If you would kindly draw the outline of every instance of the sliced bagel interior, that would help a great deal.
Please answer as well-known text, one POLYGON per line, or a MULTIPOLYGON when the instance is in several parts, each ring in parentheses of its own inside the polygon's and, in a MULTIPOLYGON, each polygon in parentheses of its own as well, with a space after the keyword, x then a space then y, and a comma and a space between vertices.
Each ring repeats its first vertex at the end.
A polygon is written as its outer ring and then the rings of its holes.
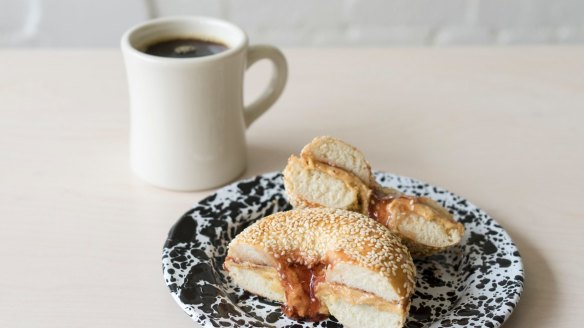
POLYGON ((351 172, 359 178, 365 185, 373 185, 375 181, 372 175, 370 166, 361 152, 356 148, 338 139, 328 136, 323 136, 315 138, 301 150, 301 157, 306 158, 311 158, 316 161, 324 163, 331 166, 338 167, 346 171, 351 172))
MULTIPOLYGON (((429 255, 446 248, 459 243, 464 233, 464 229, 462 225, 454 220, 453 216, 445 209, 435 201, 427 197, 400 196, 387 203, 381 202, 376 206, 384 208, 385 214, 381 217, 372 216, 394 231, 398 232, 405 244, 409 247, 411 252, 419 256, 429 255)), ((383 212, 383 210, 378 210, 378 212, 383 212)))
POLYGON ((284 171, 284 183, 289 196, 290 202, 296 207, 326 207, 342 209, 363 213, 367 213, 367 206, 371 190, 359 179, 349 172, 323 163, 314 161, 308 158, 291 156, 284 171))

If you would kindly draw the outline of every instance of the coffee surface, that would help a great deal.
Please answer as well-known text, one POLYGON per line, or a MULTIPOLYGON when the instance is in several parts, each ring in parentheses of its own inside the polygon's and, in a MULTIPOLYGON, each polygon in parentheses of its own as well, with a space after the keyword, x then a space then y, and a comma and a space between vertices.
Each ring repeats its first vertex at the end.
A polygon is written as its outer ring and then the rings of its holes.
POLYGON ((144 52, 148 54, 162 57, 177 58, 188 58, 208 56, 223 52, 229 48, 225 45, 220 43, 207 40, 191 38, 176 38, 167 40, 160 41, 147 46, 144 52))

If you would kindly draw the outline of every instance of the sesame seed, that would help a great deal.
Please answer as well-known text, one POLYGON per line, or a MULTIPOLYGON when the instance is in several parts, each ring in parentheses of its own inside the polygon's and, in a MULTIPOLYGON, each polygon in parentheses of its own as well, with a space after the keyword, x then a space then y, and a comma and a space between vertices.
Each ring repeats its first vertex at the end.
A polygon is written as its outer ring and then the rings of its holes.
POLYGON ((253 247, 259 247, 277 259, 285 258, 288 263, 297 263, 311 267, 315 264, 325 262, 328 253, 333 252, 344 255, 347 259, 339 260, 350 262, 377 272, 388 280, 401 297, 409 297, 413 291, 415 280, 415 269, 410 254, 397 236, 377 222, 361 214, 342 210, 323 208, 300 209, 276 213, 260 220, 250 226, 232 240, 230 247, 235 244, 248 244, 253 247))

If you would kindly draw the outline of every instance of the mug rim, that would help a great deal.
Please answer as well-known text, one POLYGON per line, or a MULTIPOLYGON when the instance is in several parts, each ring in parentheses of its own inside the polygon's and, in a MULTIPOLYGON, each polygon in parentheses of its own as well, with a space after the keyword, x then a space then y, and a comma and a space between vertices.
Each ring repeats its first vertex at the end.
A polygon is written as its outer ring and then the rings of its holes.
POLYGON ((239 52, 248 45, 248 37, 244 30, 232 23, 221 19, 203 16, 167 16, 153 19, 151 19, 133 26, 124 33, 121 40, 121 46, 122 50, 133 54, 145 60, 172 63, 183 63, 213 61, 227 57, 239 52), (239 40, 235 42, 234 46, 228 46, 227 50, 212 55, 199 57, 179 58, 165 57, 148 54, 136 48, 130 41, 131 37, 136 33, 146 28, 182 21, 183 22, 190 22, 197 21, 206 24, 214 24, 229 28, 239 34, 239 40))

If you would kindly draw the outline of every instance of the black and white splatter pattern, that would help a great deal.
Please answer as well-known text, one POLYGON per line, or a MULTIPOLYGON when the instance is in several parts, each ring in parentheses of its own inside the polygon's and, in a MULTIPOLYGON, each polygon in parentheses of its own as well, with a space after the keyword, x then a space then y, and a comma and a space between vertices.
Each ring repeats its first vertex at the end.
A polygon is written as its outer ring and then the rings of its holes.
MULTIPOLYGON (((270 173, 230 185, 218 191, 200 202, 183 216, 171 229, 163 249, 162 264, 164 278, 174 299, 192 318, 204 327, 343 327, 333 318, 319 322, 301 322, 289 319, 282 314, 279 304, 245 292, 230 282, 223 269, 223 263, 228 244, 237 234, 254 221, 275 212, 292 209, 286 199, 281 173, 270 173)), ((442 253, 416 261, 417 275, 416 291, 414 295, 406 328, 433 327, 499 327, 511 313, 519 300, 523 285, 523 271, 521 259, 517 249, 504 229, 484 212, 462 198, 442 189, 409 178, 378 172, 375 177, 383 185, 396 188, 408 194, 429 196, 450 210, 465 227, 465 236, 460 244, 442 253)))

